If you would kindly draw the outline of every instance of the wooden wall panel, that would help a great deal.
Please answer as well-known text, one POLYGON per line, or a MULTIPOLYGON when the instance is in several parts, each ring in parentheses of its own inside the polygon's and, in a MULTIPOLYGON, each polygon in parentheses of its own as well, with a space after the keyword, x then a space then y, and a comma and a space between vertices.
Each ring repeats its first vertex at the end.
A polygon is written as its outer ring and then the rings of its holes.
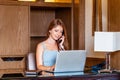
POLYGON ((28 22, 29 24, 28 20, 29 22, 28 17, 28 10, 29 10, 27 6, 8 6, 0 5, 0 56, 19 55, 24 55, 28 53, 29 47, 29 37, 28 22))
POLYGON ((108 30, 111 31, 120 31, 120 0, 109 0, 108 3, 108 30))
POLYGON ((79 25, 79 29, 78 27, 79 31, 78 29, 79 35, 79 47, 77 48, 84 50, 85 48, 85 0, 80 0, 79 5, 79 23, 78 21, 79 25))
MULTIPOLYGON (((108 0, 108 31, 116 31, 114 32, 119 31, 120 31, 120 0, 108 0)), ((120 56, 120 51, 112 53, 111 54, 111 64, 112 68, 119 69, 120 69, 120 60, 119 62, 120 56)))
POLYGON ((40 7, 36 8, 38 7, 34 8, 35 7, 31 8, 31 9, 30 13, 31 11, 30 15, 31 19, 29 20, 31 20, 30 25, 31 23, 30 27, 31 31, 31 36, 46 36, 47 31, 50 21, 54 19, 55 17, 55 10, 53 9, 39 8, 40 7))
MULTIPOLYGON (((73 41, 74 45, 73 43, 73 49, 78 50, 79 48, 79 43, 78 45, 79 41, 79 26, 80 22, 79 24, 80 11, 79 13, 80 9, 80 2, 76 2, 76 0, 74 0, 73 3, 73 31, 72 29, 73 33, 73 41)), ((81 14, 82 14, 82 13, 81 12, 81 14)))

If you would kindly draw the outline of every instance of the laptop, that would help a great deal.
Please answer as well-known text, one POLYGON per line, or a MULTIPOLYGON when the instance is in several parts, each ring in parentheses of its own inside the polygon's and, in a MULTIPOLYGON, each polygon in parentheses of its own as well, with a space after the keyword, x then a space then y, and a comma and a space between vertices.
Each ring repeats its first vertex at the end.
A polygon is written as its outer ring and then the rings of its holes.
POLYGON ((54 73, 65 72, 63 73, 68 72, 79 72, 84 71, 85 64, 86 60, 86 51, 84 50, 66 50, 64 51, 60 51, 57 55, 56 62, 55 66, 54 73))

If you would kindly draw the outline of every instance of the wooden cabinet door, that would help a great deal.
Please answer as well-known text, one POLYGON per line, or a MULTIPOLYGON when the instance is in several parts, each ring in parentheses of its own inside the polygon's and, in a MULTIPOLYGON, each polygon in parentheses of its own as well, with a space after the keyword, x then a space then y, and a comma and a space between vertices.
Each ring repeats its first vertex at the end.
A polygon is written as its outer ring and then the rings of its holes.
POLYGON ((29 28, 28 22, 29 24, 29 17, 28 12, 29 14, 29 10, 28 6, 24 6, 8 5, 0 5, 0 56, 6 56, 21 55, 26 55, 24 54, 28 53, 29 47, 29 30, 28 26, 29 28))
MULTIPOLYGON (((120 32, 120 0, 108 0, 108 31, 111 32, 120 32)), ((120 51, 115 52, 111 53, 111 68, 116 69, 118 69, 119 71, 120 67, 120 60, 119 62, 120 56, 120 51)))

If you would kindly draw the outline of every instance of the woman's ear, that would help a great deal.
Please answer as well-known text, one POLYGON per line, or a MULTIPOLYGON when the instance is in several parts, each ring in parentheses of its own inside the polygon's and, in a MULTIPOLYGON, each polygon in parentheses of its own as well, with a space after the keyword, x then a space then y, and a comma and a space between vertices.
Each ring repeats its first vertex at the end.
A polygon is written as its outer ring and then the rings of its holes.
POLYGON ((49 33, 51 33, 51 30, 49 30, 49 33))

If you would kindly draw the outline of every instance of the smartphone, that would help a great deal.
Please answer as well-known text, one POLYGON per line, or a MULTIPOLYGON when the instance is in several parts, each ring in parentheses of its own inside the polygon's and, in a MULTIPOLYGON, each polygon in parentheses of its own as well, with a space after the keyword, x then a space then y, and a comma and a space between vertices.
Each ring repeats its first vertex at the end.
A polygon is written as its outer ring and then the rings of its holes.
POLYGON ((61 43, 62 41, 62 39, 60 39, 56 42, 61 43))
POLYGON ((61 38, 56 41, 59 43, 63 42, 62 41, 62 39, 61 39, 63 36, 62 34, 61 38))

